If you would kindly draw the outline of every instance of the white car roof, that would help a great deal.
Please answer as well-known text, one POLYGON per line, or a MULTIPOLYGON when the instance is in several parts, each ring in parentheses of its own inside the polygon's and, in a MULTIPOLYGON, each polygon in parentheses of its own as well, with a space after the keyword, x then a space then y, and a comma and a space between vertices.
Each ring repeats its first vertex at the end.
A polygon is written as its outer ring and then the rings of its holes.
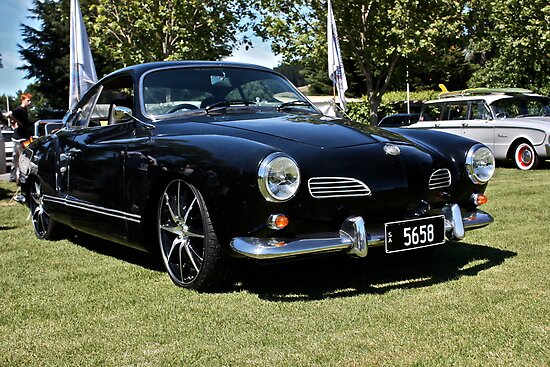
POLYGON ((494 94, 478 95, 474 95, 453 97, 441 98, 436 100, 432 100, 424 102, 426 104, 434 104, 450 102, 469 101, 477 101, 481 100, 485 101, 489 105, 498 100, 511 99, 518 96, 537 97, 544 97, 544 96, 533 93, 512 94, 498 93, 492 93, 494 94))

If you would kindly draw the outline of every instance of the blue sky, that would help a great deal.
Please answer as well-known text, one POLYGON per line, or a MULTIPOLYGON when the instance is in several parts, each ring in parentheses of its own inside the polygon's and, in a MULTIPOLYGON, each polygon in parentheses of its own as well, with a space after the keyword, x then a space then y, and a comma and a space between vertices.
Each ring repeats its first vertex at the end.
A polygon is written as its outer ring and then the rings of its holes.
MULTIPOLYGON (((22 44, 20 25, 22 23, 36 27, 40 27, 37 22, 27 18, 31 13, 27 10, 32 7, 32 0, 0 0, 0 14, 2 15, 0 21, 0 51, 2 58, 4 68, 0 69, 0 95, 4 94, 15 95, 18 90, 25 90, 26 86, 33 81, 25 79, 25 74, 15 69, 23 63, 19 56, 17 44, 22 44)), ((270 45, 261 41, 260 39, 253 39, 254 47, 247 51, 243 49, 235 50, 234 55, 226 59, 228 60, 257 64, 272 68, 279 64, 280 58, 274 56, 270 49, 270 45)))

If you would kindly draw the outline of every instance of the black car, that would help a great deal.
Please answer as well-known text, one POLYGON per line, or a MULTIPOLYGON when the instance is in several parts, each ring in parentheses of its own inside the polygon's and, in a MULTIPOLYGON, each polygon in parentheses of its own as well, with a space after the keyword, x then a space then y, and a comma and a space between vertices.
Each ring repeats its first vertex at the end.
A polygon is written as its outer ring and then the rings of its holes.
POLYGON ((233 256, 265 260, 288 258, 322 253, 345 252, 353 256, 365 257, 370 247, 381 246, 389 253, 439 245, 447 239, 462 239, 466 230, 482 227, 492 222, 492 217, 477 208, 487 200, 483 193, 494 171, 494 159, 488 147, 468 139, 431 131, 409 130, 398 133, 345 120, 323 116, 288 80, 272 70, 252 65, 222 62, 163 62, 139 65, 120 70, 100 80, 65 117, 63 128, 32 143, 24 153, 22 188, 31 211, 35 234, 42 239, 53 239, 66 226, 115 242, 161 255, 171 280, 179 286, 203 290, 223 284, 233 256))

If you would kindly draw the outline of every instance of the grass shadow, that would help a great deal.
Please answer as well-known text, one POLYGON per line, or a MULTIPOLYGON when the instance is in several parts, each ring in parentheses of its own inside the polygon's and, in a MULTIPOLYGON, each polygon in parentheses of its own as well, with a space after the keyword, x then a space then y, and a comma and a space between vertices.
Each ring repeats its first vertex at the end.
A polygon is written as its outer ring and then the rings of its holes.
POLYGON ((3 200, 10 200, 15 194, 17 190, 17 188, 15 191, 8 187, 9 188, 4 187, 0 187, 0 201, 3 200))
POLYGON ((464 276, 474 276, 482 271, 502 264, 506 259, 517 255, 516 253, 481 245, 453 242, 449 242, 432 253, 388 255, 384 254, 382 249, 372 249, 366 259, 355 259, 345 256, 335 256, 312 259, 283 264, 261 265, 255 263, 242 266, 239 272, 240 282, 237 288, 258 294, 260 298, 272 301, 293 302, 355 296, 361 294, 383 294, 395 289, 408 289, 425 287, 457 279, 464 276))
POLYGON ((164 271, 164 267, 158 255, 145 252, 96 237, 68 229, 66 239, 78 246, 85 248, 90 251, 103 255, 113 257, 119 260, 133 264, 149 270, 158 271, 164 271))
MULTIPOLYGON (((234 266, 233 285, 220 291, 223 292, 246 291, 257 294, 261 299, 278 302, 310 301, 331 298, 351 297, 362 294, 383 294, 396 289, 411 289, 425 287, 457 279, 464 276, 475 276, 480 272, 499 265, 509 258, 516 256, 515 252, 498 249, 487 246, 460 242, 449 242, 432 252, 385 254, 382 248, 371 249, 368 256, 363 259, 355 259, 345 255, 336 255, 303 259, 289 262, 269 263, 261 263, 245 260, 235 260, 234 266)), ((134 249, 115 243, 84 234, 70 231, 67 237, 69 241, 90 251, 115 258, 150 270, 166 272, 159 256, 134 249)))

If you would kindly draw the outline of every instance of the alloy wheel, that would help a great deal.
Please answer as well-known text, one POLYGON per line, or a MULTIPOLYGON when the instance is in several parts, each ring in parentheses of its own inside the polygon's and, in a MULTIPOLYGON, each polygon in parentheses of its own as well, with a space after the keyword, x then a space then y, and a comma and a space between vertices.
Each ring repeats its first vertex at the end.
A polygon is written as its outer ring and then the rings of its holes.
POLYGON ((186 287, 193 283, 199 276, 203 267, 206 253, 207 233, 207 226, 205 222, 205 209, 197 190, 181 180, 174 180, 167 187, 160 198, 158 212, 158 231, 160 247, 163 260, 169 275, 176 284, 186 287))

